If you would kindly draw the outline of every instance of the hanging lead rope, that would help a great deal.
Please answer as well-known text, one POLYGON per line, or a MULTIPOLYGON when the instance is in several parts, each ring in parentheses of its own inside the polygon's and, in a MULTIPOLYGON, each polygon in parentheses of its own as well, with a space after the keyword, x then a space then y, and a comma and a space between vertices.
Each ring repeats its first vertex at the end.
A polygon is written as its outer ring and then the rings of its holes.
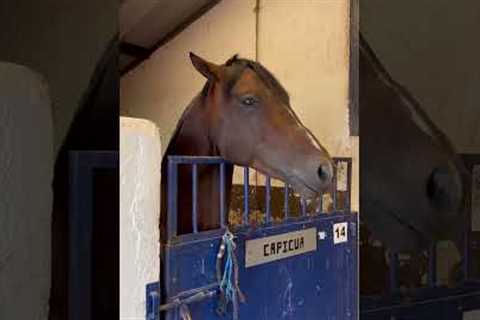
POLYGON ((180 314, 180 319, 183 320, 192 320, 192 319, 189 308, 188 307, 186 304, 181 304, 179 308, 180 314))
POLYGON ((227 229, 222 238, 222 242, 217 256, 217 280, 219 284, 220 296, 220 300, 217 309, 217 313, 221 316, 225 315, 228 305, 232 303, 233 320, 238 320, 239 307, 238 302, 245 303, 245 298, 239 287, 239 282, 238 261, 235 254, 236 245, 233 240, 234 238, 233 234, 227 229), (226 258, 222 276, 221 266, 225 252, 226 250, 226 258))

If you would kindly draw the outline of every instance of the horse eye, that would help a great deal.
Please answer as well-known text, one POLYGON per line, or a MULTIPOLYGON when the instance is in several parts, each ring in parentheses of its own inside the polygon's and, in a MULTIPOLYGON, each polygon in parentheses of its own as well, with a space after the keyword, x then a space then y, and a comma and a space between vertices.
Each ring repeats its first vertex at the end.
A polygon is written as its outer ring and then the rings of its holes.
POLYGON ((246 105, 247 106, 252 106, 256 103, 256 99, 252 97, 246 97, 242 99, 242 104, 246 105))

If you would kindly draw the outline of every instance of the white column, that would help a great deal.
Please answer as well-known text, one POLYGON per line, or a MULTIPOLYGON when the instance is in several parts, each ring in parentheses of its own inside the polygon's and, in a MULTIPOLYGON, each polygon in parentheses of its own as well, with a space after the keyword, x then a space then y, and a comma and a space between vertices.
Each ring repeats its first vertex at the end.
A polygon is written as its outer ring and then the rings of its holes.
POLYGON ((147 283, 158 281, 160 268, 159 259, 160 248, 159 243, 160 183, 161 155, 161 147, 158 127, 151 121, 133 118, 121 117, 120 122, 120 319, 145 319, 145 288, 147 283))

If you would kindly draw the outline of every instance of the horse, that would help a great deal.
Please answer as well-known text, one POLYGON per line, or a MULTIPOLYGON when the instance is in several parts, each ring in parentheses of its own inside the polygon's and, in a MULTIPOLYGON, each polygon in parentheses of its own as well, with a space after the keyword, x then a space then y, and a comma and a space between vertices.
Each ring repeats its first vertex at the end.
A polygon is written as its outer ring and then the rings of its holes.
POLYGON ((360 153, 361 164, 360 169, 360 216, 370 230, 373 236, 392 252, 401 252, 418 254, 441 240, 449 240, 455 243, 460 252, 463 245, 463 235, 465 226, 469 184, 467 171, 445 134, 435 125, 411 94, 390 76, 364 38, 360 35, 359 71, 360 75, 359 92, 359 109, 361 138, 360 153))
MULTIPOLYGON (((163 156, 161 167, 161 237, 166 235, 167 211, 167 188, 168 184, 167 163, 168 157, 172 155, 201 156, 217 156, 229 161, 225 166, 226 206, 228 208, 234 165, 251 167, 268 176, 282 180, 287 183, 306 200, 315 199, 330 186, 334 172, 334 163, 330 155, 313 134, 304 126, 291 107, 289 95, 274 76, 258 62, 234 56, 221 65, 210 62, 190 52, 192 66, 207 80, 203 88, 187 107, 181 117, 163 156)), ((198 165, 198 194, 197 198, 198 230, 203 231, 219 228, 219 168, 211 165, 198 165)), ((178 177, 178 193, 182 197, 178 201, 178 234, 191 233, 193 229, 191 216, 192 208, 191 168, 187 166, 179 166, 178 177)))

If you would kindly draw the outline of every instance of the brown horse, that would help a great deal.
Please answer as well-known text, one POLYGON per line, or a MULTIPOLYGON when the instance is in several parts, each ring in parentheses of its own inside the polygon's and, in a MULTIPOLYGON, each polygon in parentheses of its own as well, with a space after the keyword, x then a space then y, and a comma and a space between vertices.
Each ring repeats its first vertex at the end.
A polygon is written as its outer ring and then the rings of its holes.
POLYGON ((360 192, 361 216, 375 238, 381 241, 390 250, 400 252, 420 252, 440 240, 452 240, 461 248, 465 221, 465 210, 468 199, 467 195, 468 181, 465 168, 446 137, 434 124, 411 95, 401 86, 392 79, 365 40, 361 37, 360 46, 360 118, 361 144, 360 153, 361 163, 360 174, 361 188, 360 192))
MULTIPOLYGON (((314 199, 329 186, 334 172, 334 164, 327 151, 301 122, 290 106, 289 95, 269 71, 257 62, 239 58, 235 55, 222 65, 216 65, 190 53, 192 64, 207 80, 200 94, 192 101, 183 114, 165 153, 162 163, 161 233, 164 240, 167 215, 167 156, 172 155, 205 156, 220 156, 232 163, 226 166, 226 183, 227 205, 232 182, 233 164, 254 168, 263 173, 286 182, 292 186, 294 190, 307 199, 314 199)), ((219 171, 217 166, 204 165, 198 167, 198 218, 199 230, 209 230, 219 226, 219 171)), ((192 222, 191 167, 180 165, 178 175, 178 234, 192 233, 192 222)))

